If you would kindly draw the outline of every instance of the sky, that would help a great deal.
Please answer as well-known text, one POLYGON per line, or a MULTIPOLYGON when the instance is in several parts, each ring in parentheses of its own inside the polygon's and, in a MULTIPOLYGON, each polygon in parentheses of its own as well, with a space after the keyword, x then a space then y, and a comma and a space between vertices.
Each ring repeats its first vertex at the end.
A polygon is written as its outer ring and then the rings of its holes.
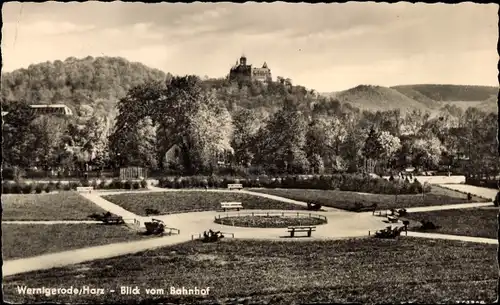
POLYGON ((63 60, 69 57, 83 58, 89 56, 118 56, 177 75, 196 74, 200 76, 224 77, 243 53, 251 65, 259 67, 266 61, 275 79, 279 76, 292 79, 292 83, 322 92, 341 91, 361 84, 386 86, 427 83, 498 86, 497 54, 498 28, 498 5, 466 3, 457 4, 365 3, 326 4, 256 3, 235 4, 231 3, 157 3, 153 4, 113 2, 62 3, 55 2, 33 3, 10 2, 3 4, 2 52, 3 60, 2 71, 9 71, 46 61, 63 60))

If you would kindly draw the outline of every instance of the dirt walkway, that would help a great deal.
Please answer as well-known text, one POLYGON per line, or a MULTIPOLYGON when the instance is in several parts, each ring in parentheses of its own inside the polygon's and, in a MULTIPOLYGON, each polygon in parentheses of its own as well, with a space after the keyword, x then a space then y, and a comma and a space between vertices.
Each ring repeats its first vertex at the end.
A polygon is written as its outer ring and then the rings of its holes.
POLYGON ((60 220, 50 221, 46 221, 28 220, 22 221, 2 221, 2 224, 33 224, 37 225, 42 224, 48 225, 57 224, 102 224, 102 222, 100 221, 72 220, 64 220, 58 221, 60 220))
MULTIPOLYGON (((499 244, 498 239, 493 239, 476 237, 462 236, 454 235, 442 234, 430 233, 418 232, 414 232, 408 231, 407 235, 409 236, 416 237, 425 238, 436 239, 440 239, 455 240, 467 242, 483 243, 494 244, 499 244)), ((406 233, 402 233, 403 236, 406 233)))

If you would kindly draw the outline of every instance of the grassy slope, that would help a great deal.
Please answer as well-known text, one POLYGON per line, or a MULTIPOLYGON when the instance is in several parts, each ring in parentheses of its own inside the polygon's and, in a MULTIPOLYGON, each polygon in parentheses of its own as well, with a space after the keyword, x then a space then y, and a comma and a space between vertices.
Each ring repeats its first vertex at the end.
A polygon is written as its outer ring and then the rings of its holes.
POLYGON ((105 196, 102 197, 138 215, 145 215, 145 208, 158 209, 161 214, 169 212, 186 212, 196 210, 210 211, 211 210, 220 210, 220 203, 226 201, 231 202, 233 201, 242 203, 244 209, 270 209, 293 210, 304 210, 304 207, 298 205, 280 202, 278 201, 246 194, 209 192, 205 191, 179 192, 172 191, 172 192, 140 194, 124 194, 105 196))
POLYGON ((249 297, 255 302, 259 300, 274 304, 288 305, 309 302, 360 302, 366 304, 411 302, 430 303, 472 300, 491 302, 496 298, 498 271, 496 259, 498 246, 444 240, 440 241, 402 237, 398 240, 359 239, 334 241, 274 242, 243 240, 228 240, 213 244, 193 242, 146 252, 55 269, 13 276, 4 279, 4 291, 7 300, 21 302, 47 301, 124 303, 152 300, 165 302, 207 304, 190 297, 162 296, 146 296, 144 288, 195 287, 210 287, 210 299, 223 302, 229 299, 249 297), (110 293, 105 296, 72 296, 62 295, 47 297, 20 296, 15 290, 16 285, 59 287, 88 285, 108 289, 117 289, 123 285, 137 286, 143 289, 140 295, 124 295, 110 293))
POLYGON ((89 220, 87 216, 93 213, 101 213, 105 211, 93 203, 74 192, 63 192, 51 194, 35 194, 13 195, 2 195, 3 221, 11 220, 89 220))
MULTIPOLYGON (((353 192, 349 192, 330 190, 285 189, 255 189, 252 191, 274 195, 301 201, 312 202, 318 202, 325 206, 328 206, 353 211, 355 211, 355 203, 361 203, 366 207, 370 207, 374 202, 378 205, 377 209, 403 208, 423 206, 431 206, 452 204, 467 203, 466 196, 458 192, 433 186, 431 193, 424 195, 398 195, 396 200, 396 195, 368 194, 361 194, 353 192)), ((479 198, 473 198, 473 201, 486 201, 479 198)))
POLYGON ((434 211, 430 212, 412 213, 408 214, 405 218, 419 222, 422 220, 430 221, 437 225, 441 228, 431 231, 437 233, 489 238, 498 238, 498 208, 487 208, 477 208, 450 210, 434 211))
POLYGON ((140 239, 146 237, 125 226, 116 226, 96 224, 53 224, 49 225, 31 224, 2 224, 3 259, 8 259, 28 257, 67 250, 114 243, 140 239))
POLYGON ((403 110, 418 109, 427 109, 426 105, 411 98, 393 89, 379 86, 368 86, 363 85, 343 91, 336 96, 339 101, 344 102, 348 102, 363 109, 380 110, 385 110, 399 108, 403 110))

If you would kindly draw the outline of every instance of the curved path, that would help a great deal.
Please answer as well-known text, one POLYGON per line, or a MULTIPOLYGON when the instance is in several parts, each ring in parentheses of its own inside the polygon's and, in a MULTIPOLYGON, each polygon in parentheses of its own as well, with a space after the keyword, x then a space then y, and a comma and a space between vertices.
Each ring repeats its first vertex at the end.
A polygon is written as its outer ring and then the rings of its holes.
MULTIPOLYGON (((179 229, 180 233, 175 235, 144 240, 113 244, 67 251, 28 258, 5 261, 3 267, 3 275, 7 276, 37 270, 53 268, 92 260, 108 258, 176 244, 191 240, 191 235, 197 235, 210 228, 214 230, 234 233, 236 238, 269 239, 288 240, 283 237, 287 235, 286 228, 271 229, 267 228, 248 228, 227 226, 214 223, 214 218, 219 215, 238 215, 238 212, 223 213, 214 211, 206 211, 154 216, 154 218, 163 220, 167 226, 179 229)), ((369 231, 375 231, 389 226, 383 222, 384 218, 375 217, 368 213, 357 213, 331 208, 325 208, 325 212, 313 212, 311 213, 325 216, 329 220, 327 224, 317 226, 317 231, 313 233, 312 239, 337 239, 341 238, 367 236, 369 231)), ((140 222, 141 226, 152 217, 143 217, 130 212, 104 199, 99 196, 123 192, 104 192, 82 193, 82 195, 104 209, 121 216, 125 219, 132 219, 140 222)), ((498 241, 471 237, 426 233, 408 232, 408 236, 428 238, 441 238, 477 242, 498 243, 498 241)), ((272 195, 248 191, 206 190, 212 192, 240 192, 305 206, 307 203, 272 195)), ((270 212, 291 212, 278 210, 246 210, 245 212, 265 213, 270 212)), ((129 191, 132 192, 159 192, 180 191, 154 188, 148 191, 129 191)), ((473 193, 472 189, 464 189, 468 192, 473 193)), ((299 213, 307 213, 302 209, 299 213)), ((302 240, 298 238, 289 240, 302 240)), ((446 208, 442 205, 439 209, 446 208)), ((463 204, 459 206, 465 208, 463 204)))

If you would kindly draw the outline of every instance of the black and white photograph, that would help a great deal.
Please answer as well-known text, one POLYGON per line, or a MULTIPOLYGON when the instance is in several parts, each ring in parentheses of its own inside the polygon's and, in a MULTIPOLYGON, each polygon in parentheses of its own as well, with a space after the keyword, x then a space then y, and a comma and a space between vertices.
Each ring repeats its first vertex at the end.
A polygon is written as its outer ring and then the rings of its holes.
POLYGON ((468 2, 452 4, 350 2, 313 4, 285 2, 262 3, 72 2, 7 2, 2 4, 1 71, 2 165, 2 285, 4 302, 15 304, 196 304, 208 305, 389 304, 490 304, 498 301, 499 274, 498 249, 500 186, 500 150, 498 140, 499 53, 499 5, 468 2))

